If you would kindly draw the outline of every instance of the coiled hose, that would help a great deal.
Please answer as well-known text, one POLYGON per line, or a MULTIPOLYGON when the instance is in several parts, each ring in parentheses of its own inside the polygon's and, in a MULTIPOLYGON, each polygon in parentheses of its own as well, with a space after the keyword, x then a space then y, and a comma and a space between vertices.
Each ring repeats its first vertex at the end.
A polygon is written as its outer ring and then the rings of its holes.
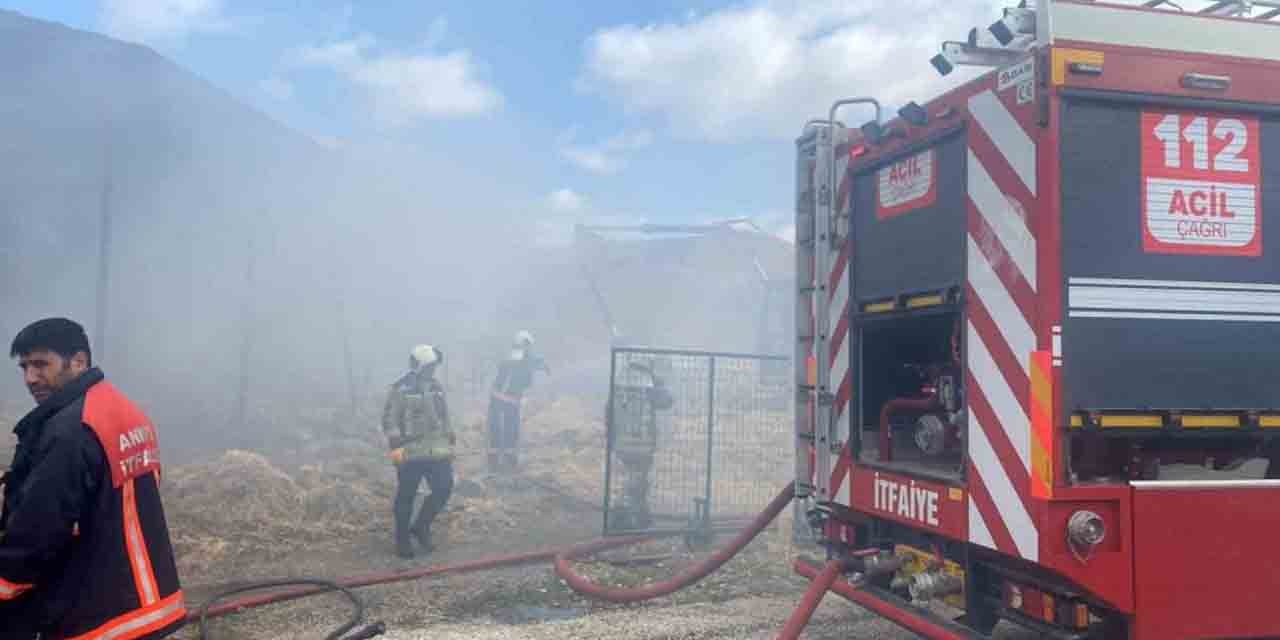
MULTIPOLYGON (((323 593, 329 591, 338 591, 352 603, 353 610, 347 622, 327 635, 324 640, 342 640, 344 636, 362 622, 365 614, 365 605, 354 593, 347 588, 333 581, 315 578, 290 578, 278 580, 264 581, 243 585, 220 592, 204 603, 198 610, 199 636, 201 640, 209 640, 207 621, 210 608, 215 602, 237 594, 265 589, 284 587, 296 587, 306 585, 322 589, 313 593, 323 593)), ((355 635, 366 639, 378 634, 369 635, 371 630, 383 628, 380 623, 376 623, 355 635)))
POLYGON ((715 571, 738 553, 772 522, 794 497, 794 483, 789 483, 749 525, 738 533, 732 541, 704 560, 686 569, 672 578, 640 587, 629 588, 602 586, 574 571, 571 565, 571 560, 587 555, 588 551, 581 549, 572 549, 556 555, 554 561, 555 572, 573 591, 592 599, 615 603, 633 603, 668 595, 696 583, 715 571))

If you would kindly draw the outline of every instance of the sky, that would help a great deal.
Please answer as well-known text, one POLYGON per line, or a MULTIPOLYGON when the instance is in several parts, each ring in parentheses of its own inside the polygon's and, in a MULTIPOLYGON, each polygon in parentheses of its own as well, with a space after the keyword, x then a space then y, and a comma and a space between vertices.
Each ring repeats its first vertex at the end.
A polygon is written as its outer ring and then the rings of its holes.
MULTIPOLYGON (((244 102, 327 146, 354 149, 409 149, 431 159, 422 170, 445 163, 471 174, 482 186, 474 196, 538 219, 541 240, 563 240, 574 223, 704 222, 747 216, 768 232, 788 236, 794 188, 794 140, 805 120, 825 114, 832 100, 868 94, 891 106, 930 98, 966 76, 962 72, 941 79, 927 62, 944 39, 963 39, 969 28, 997 20, 1002 3, 989 0, 795 0, 599 2, 448 0, 367 0, 363 2, 328 0, 3 0, 0 7, 149 46, 244 102)), ((851 113, 845 116, 852 125, 871 115, 851 113)))

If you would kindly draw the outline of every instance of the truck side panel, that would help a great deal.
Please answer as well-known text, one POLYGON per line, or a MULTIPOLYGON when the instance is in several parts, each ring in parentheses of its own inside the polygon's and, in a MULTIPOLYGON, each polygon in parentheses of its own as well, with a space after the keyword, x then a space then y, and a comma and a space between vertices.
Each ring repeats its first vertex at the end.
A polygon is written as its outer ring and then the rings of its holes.
POLYGON ((1273 507, 1280 498, 1280 482, 1233 483, 1137 483, 1134 488, 1135 558, 1137 604, 1141 612, 1132 638, 1140 640, 1277 637, 1276 595, 1280 592, 1280 573, 1274 571, 1280 557, 1274 534, 1280 527, 1280 511, 1273 507))
POLYGON ((1188 111, 1078 99, 1064 101, 1062 123, 1062 233, 1067 312, 1063 330, 1064 411, 1092 409, 1260 409, 1278 406, 1271 375, 1280 353, 1280 261, 1271 256, 1280 246, 1280 118, 1205 109, 1188 111), (1259 194, 1252 198, 1248 184, 1261 164, 1259 194), (1181 124, 1158 133, 1151 123, 1181 124), (1166 152, 1156 135, 1171 139, 1166 152), (1168 162, 1180 165, 1180 174, 1164 166, 1168 162), (1231 171, 1212 171, 1225 164, 1231 171))

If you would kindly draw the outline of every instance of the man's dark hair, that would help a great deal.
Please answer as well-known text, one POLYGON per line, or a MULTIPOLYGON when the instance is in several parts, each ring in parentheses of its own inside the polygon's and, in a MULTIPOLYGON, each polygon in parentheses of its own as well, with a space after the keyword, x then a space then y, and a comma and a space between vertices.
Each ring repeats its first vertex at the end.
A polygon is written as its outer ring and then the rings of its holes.
POLYGON ((83 327, 74 321, 64 318, 47 318, 35 322, 22 329, 13 340, 10 351, 10 358, 23 356, 38 350, 52 351, 69 360, 78 352, 83 351, 87 357, 87 365, 92 366, 92 356, 88 338, 83 327))

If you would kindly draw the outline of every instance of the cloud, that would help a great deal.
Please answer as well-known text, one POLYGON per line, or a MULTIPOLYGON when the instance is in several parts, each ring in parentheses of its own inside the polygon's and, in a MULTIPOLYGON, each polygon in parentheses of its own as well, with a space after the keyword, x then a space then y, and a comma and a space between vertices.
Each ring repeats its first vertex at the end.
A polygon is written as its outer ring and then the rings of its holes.
POLYGON ((152 42, 180 40, 191 34, 226 31, 232 27, 231 21, 224 13, 224 2, 220 0, 103 0, 99 15, 99 21, 104 31, 115 37, 131 41, 152 42))
MULTIPOLYGON (((286 58, 286 67, 307 66, 328 68, 367 92, 380 119, 387 124, 400 125, 422 118, 453 118, 480 115, 501 106, 502 94, 480 78, 480 66, 466 49, 439 53, 406 53, 378 51, 376 39, 367 33, 353 38, 320 45, 300 48, 286 58)), ((437 40, 442 37, 445 23, 438 20, 433 26, 429 39, 437 40)))
POLYGON ((572 143, 575 133, 572 129, 562 140, 559 152, 562 158, 580 169, 597 174, 615 174, 626 166, 625 156, 629 153, 649 146, 653 139, 652 133, 646 130, 624 131, 614 135, 594 145, 581 145, 572 143))
POLYGON ((643 25, 621 25, 600 30, 588 37, 580 87, 620 103, 630 113, 659 117, 678 135, 699 140, 726 141, 793 138, 807 119, 824 115, 834 100, 854 94, 871 94, 887 106, 926 98, 978 73, 967 67, 941 79, 927 62, 944 39, 961 39, 970 26, 988 24, 999 16, 1000 3, 993 0, 905 0, 888 4, 829 0, 758 0, 671 22, 643 25))
POLYGON ((376 43, 374 38, 368 34, 361 34, 352 38, 319 45, 299 47, 286 58, 286 66, 315 66, 328 67, 341 71, 349 71, 356 67, 364 58, 366 54, 376 43))
POLYGON ((583 170, 599 174, 609 174, 616 173, 621 167, 621 161, 608 155, 601 150, 581 147, 565 147, 560 150, 561 157, 583 170))
POLYGON ((556 212, 574 212, 581 211, 584 207, 586 203, 586 198, 571 189, 563 188, 549 194, 547 198, 549 204, 552 210, 556 212))
POLYGON ((291 99, 295 93, 291 83, 277 76, 273 76, 264 80, 259 83, 261 90, 273 99, 277 101, 287 101, 291 99))

